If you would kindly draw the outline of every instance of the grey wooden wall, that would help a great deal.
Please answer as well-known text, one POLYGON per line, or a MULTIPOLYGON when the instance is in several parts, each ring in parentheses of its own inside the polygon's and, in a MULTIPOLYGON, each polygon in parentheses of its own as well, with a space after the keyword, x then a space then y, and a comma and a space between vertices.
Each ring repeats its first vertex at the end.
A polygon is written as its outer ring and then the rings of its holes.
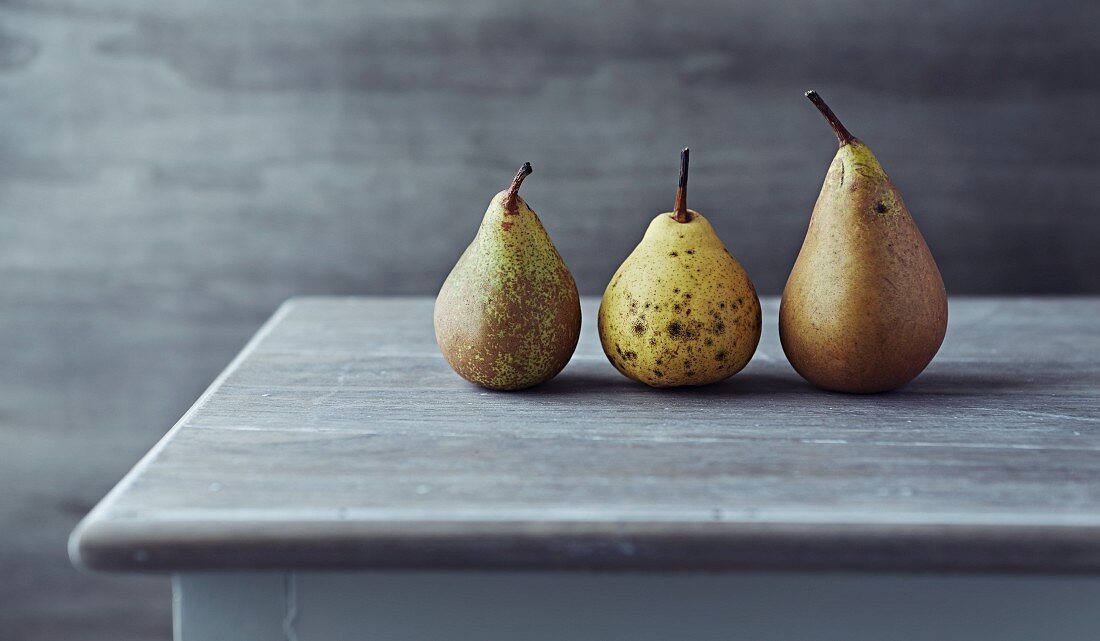
POLYGON ((433 293, 475 230, 487 201, 526 159, 537 171, 524 188, 586 293, 598 293, 652 216, 671 207, 679 147, 693 146, 691 205, 708 215, 764 293, 777 293, 794 258, 835 142, 801 91, 818 88, 857 135, 872 145, 907 197, 953 293, 1100 293, 1100 6, 1093 2, 968 1, 574 2, 291 0, 8 0, 0 3, 0 482, 5 489, 0 507, 0 620, 14 639, 57 638, 76 628, 83 639, 166 638, 167 591, 164 581, 82 577, 69 570, 62 550, 68 529, 179 415, 281 299, 299 293, 433 293))

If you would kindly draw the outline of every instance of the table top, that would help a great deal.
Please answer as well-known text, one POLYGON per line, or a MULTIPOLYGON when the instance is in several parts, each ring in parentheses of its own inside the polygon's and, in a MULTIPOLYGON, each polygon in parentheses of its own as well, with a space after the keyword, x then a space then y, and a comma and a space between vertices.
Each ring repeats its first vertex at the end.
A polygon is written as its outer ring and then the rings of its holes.
POLYGON ((581 342, 571 364, 552 382, 523 392, 490 392, 465 383, 446 366, 433 340, 431 298, 299 298, 287 302, 172 430, 81 523, 69 544, 74 562, 92 570, 161 571, 311 568, 697 570, 723 569, 1100 572, 1100 298, 952 299, 947 339, 938 357, 920 378, 898 392, 864 397, 822 392, 803 382, 786 363, 777 337, 777 299, 764 300, 764 332, 757 356, 743 372, 722 383, 702 388, 653 390, 620 376, 602 355, 595 329, 597 299, 585 299, 581 342))

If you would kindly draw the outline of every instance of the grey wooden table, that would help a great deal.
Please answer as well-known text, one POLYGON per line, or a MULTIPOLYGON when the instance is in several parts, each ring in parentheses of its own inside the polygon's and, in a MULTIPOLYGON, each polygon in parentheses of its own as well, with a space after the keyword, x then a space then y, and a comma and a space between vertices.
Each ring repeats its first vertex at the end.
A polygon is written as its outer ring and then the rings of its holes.
POLYGON ((722 384, 700 389, 650 390, 621 377, 603 357, 594 330, 595 300, 585 300, 585 327, 576 356, 557 380, 520 393, 489 392, 467 384, 450 371, 435 348, 428 298, 304 298, 288 301, 173 429, 82 522, 70 540, 73 562, 93 571, 170 573, 174 576, 177 639, 404 640, 697 639, 1091 639, 1100 634, 1100 417, 1100 299, 954 299, 944 350, 919 379, 897 393, 852 397, 817 391, 798 378, 781 354, 775 328, 777 300, 764 301, 765 329, 760 349, 746 370, 722 384))

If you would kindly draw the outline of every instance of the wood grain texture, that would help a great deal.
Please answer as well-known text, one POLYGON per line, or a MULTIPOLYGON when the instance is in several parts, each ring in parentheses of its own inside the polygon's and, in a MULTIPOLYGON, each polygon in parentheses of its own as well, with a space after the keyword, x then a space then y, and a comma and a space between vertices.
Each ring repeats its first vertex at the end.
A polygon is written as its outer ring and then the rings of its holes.
MULTIPOLYGON (((960 299, 953 302, 951 328, 942 353, 922 377, 896 394, 849 396, 816 391, 800 380, 782 357, 773 323, 767 323, 760 350, 747 370, 724 383, 700 389, 652 390, 618 375, 601 353, 592 323, 587 323, 574 362, 553 382, 520 394, 488 392, 464 382, 447 367, 434 344, 428 298, 306 298, 289 302, 169 435, 89 516, 72 538, 73 559, 93 569, 168 571, 191 569, 322 567, 701 569, 719 568, 1100 571, 1100 330, 1092 320, 1100 311, 1100 299, 960 299)), ((767 299, 764 317, 775 319, 777 300, 767 299)), ((584 314, 592 319, 597 301, 587 299, 584 314)))

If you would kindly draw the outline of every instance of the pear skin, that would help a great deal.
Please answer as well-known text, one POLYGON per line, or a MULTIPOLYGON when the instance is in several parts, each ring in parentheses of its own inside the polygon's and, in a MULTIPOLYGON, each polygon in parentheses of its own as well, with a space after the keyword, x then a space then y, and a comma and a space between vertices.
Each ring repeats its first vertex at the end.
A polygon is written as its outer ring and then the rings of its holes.
POLYGON ((446 360, 460 376, 483 387, 499 390, 516 390, 530 387, 553 378, 565 367, 577 346, 581 322, 578 287, 536 214, 517 193, 522 181, 532 170, 526 162, 508 190, 499 193, 491 200, 477 234, 446 279, 435 301, 434 320, 436 339, 446 360))
POLYGON ((641 242, 616 271, 604 293, 597 318, 602 348, 613 365, 625 376, 654 387, 703 385, 723 380, 740 371, 751 360, 761 336, 761 309, 755 289, 743 267, 728 251, 708 220, 686 206, 688 149, 682 153, 681 178, 675 211, 659 215, 651 222, 641 242))
POLYGON ((806 93, 835 130, 840 146, 828 171, 803 244, 783 292, 779 325, 782 347, 795 370, 813 385, 829 390, 856 393, 874 393, 900 388, 921 373, 936 354, 946 334, 948 307, 947 296, 939 270, 902 197, 869 148, 849 133, 815 92, 806 93))

